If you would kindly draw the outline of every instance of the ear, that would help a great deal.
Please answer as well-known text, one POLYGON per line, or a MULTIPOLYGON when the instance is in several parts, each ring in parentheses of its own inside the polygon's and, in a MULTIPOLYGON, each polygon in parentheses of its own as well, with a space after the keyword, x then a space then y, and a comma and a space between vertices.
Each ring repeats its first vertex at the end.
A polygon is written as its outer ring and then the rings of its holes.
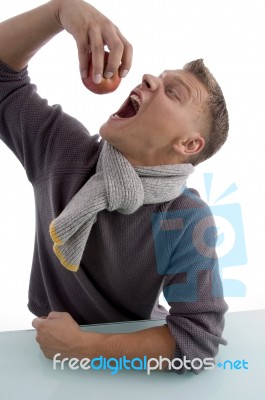
POLYGON ((187 139, 179 139, 173 143, 173 148, 176 153, 186 156, 189 156, 197 154, 202 150, 205 145, 205 141, 203 137, 199 133, 195 133, 192 137, 190 137, 187 139))

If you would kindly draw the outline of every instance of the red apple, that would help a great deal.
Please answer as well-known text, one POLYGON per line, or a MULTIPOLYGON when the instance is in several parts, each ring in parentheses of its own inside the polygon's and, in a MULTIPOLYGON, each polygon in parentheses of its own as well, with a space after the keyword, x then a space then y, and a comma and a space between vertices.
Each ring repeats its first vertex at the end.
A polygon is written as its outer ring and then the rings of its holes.
MULTIPOLYGON (((101 83, 98 84, 94 83, 92 79, 93 75, 92 53, 89 54, 88 66, 89 70, 88 71, 88 75, 85 79, 83 78, 82 80, 85 87, 94 93, 99 94, 105 94, 110 93, 116 90, 119 85, 121 81, 121 77, 120 77, 118 72, 117 72, 112 76, 113 77, 108 79, 103 76, 102 79, 101 83)), ((110 52, 105 51, 104 62, 104 69, 106 66, 108 61, 109 53, 110 52)))

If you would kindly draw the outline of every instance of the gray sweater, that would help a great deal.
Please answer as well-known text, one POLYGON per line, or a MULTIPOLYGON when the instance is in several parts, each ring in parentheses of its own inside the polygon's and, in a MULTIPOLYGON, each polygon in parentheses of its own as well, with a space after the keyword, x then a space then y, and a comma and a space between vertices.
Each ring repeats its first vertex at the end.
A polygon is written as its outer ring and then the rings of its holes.
MULTIPOLYGON (((36 210, 36 228, 35 243, 30 280, 28 308, 37 316, 47 315, 52 310, 69 312, 79 324, 99 323, 134 320, 166 318, 166 322, 176 342, 174 358, 195 358, 216 357, 219 345, 227 342, 221 337, 224 326, 224 314, 228 308, 224 300, 214 245, 216 233, 210 209, 200 198, 196 191, 188 188, 175 200, 159 204, 144 205, 131 215, 105 211, 100 212, 89 237, 78 273, 70 272, 62 266, 53 252, 49 229, 50 222, 58 216, 73 196, 94 173, 102 144, 98 135, 91 136, 85 127, 75 119, 63 112, 59 105, 51 106, 37 94, 35 85, 31 85, 26 67, 22 72, 16 72, 1 63, 0 68, 0 138, 15 154, 23 166, 34 191, 36 210), (162 289, 170 307, 169 313, 159 304, 158 300, 162 289), (209 233, 207 251, 202 251, 205 232, 209 233), (207 227, 210 220, 211 230, 207 227)), ((178 373, 186 372, 183 367, 178 373)))

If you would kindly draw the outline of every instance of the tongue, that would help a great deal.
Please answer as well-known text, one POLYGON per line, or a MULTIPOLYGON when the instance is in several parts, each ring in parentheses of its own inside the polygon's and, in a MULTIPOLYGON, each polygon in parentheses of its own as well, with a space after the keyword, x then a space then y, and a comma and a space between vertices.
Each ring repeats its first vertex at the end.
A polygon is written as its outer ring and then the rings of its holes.
POLYGON ((127 100, 129 101, 125 103, 125 104, 117 113, 117 115, 121 118, 128 118, 132 117, 136 115, 136 112, 131 102, 131 100, 127 100))

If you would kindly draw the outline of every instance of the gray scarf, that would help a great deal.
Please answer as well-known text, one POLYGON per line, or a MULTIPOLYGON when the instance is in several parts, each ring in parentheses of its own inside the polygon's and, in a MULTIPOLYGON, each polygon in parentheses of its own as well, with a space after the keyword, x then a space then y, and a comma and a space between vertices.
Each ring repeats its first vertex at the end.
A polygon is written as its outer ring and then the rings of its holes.
POLYGON ((194 168, 191 164, 163 165, 147 167, 133 167, 119 151, 105 141, 97 165, 96 172, 76 194, 57 218, 53 220, 50 226, 50 234, 54 242, 53 250, 63 266, 72 271, 77 271, 79 267, 86 243, 88 239, 93 225, 96 221, 98 213, 103 210, 116 211, 125 214, 131 214, 144 204, 155 204, 169 201, 179 196, 185 188, 187 178, 194 168))

